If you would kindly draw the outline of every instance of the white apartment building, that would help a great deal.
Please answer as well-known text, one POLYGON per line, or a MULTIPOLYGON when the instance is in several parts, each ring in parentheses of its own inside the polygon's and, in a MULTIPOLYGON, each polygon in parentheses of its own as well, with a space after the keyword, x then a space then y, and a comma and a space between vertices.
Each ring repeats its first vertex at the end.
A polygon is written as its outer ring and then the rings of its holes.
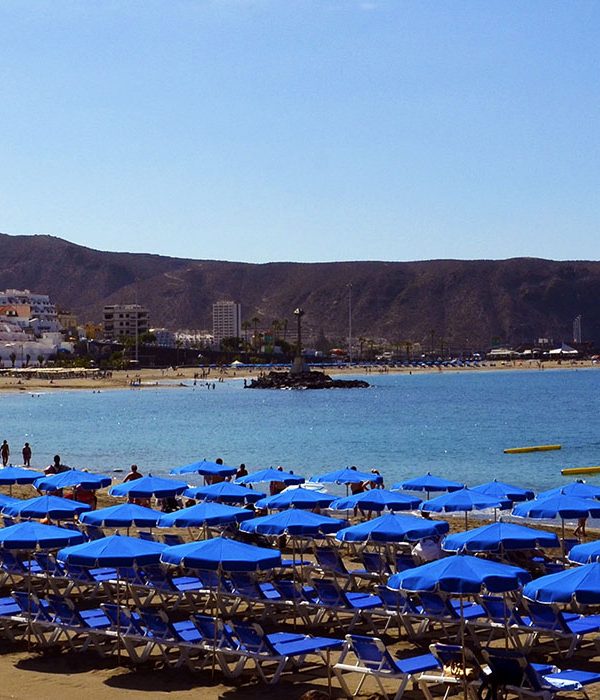
POLYGON ((36 294, 28 290, 8 289, 0 293, 0 316, 2 321, 6 321, 23 329, 29 328, 38 337, 45 333, 55 333, 60 332, 62 328, 59 322, 56 307, 50 300, 49 296, 44 294, 36 294))
POLYGON ((140 305, 136 304, 116 304, 104 306, 103 319, 104 335, 107 340, 116 340, 122 337, 138 337, 149 330, 148 317, 148 310, 140 305))
POLYGON ((219 301, 213 304, 213 338, 215 344, 219 344, 223 338, 236 337, 241 337, 241 304, 233 301, 219 301))
POLYGON ((156 346, 163 347, 172 348, 176 347, 177 341, 176 332, 163 328, 153 328, 149 331, 156 337, 156 346))

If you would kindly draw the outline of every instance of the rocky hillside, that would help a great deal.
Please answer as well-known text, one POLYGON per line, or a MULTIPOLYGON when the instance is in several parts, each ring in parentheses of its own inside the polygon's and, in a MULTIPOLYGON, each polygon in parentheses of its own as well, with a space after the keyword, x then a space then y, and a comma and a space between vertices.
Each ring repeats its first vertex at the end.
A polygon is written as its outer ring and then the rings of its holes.
POLYGON ((100 321, 104 304, 138 300, 150 309, 151 325, 175 328, 211 328, 211 303, 222 298, 242 301, 244 320, 257 316, 265 327, 275 319, 292 319, 293 308, 303 306, 307 331, 342 338, 348 334, 348 285, 352 283, 353 335, 371 338, 384 337, 393 342, 418 341, 430 346, 433 331, 436 347, 442 339, 456 348, 489 346, 492 342, 525 343, 541 337, 571 341, 573 317, 582 313, 584 340, 600 341, 600 263, 583 261, 559 262, 540 259, 481 260, 477 261, 442 260, 415 262, 274 263, 262 264, 180 259, 154 255, 95 251, 51 236, 16 236, 0 234, 0 288, 26 288, 50 295, 60 307, 74 311, 81 322, 88 320, 100 321))

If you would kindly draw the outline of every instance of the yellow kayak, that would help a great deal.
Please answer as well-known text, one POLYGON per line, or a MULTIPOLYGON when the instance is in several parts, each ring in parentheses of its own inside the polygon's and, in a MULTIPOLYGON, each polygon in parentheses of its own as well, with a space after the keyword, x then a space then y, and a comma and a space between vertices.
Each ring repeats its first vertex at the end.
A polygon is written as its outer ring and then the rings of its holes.
POLYGON ((512 448, 508 448, 504 450, 504 454, 515 454, 546 451, 560 450, 562 445, 542 445, 540 446, 533 446, 512 448))
POLYGON ((594 467, 582 467, 566 468, 561 470, 561 474, 564 475, 590 474, 600 473, 600 466, 596 466, 594 467))

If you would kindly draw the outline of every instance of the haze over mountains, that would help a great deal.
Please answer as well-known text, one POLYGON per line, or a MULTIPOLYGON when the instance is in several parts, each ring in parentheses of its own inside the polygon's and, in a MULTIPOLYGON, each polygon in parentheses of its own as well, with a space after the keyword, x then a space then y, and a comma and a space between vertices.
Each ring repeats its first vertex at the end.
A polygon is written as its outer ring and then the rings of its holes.
POLYGON ((348 333, 348 285, 352 283, 353 337, 386 338, 391 342, 419 342, 429 349, 433 332, 435 348, 442 341, 453 348, 484 348, 499 342, 518 344, 543 338, 571 342, 573 317, 583 315, 583 341, 600 342, 600 263, 588 261, 561 262, 529 258, 489 261, 438 260, 415 262, 274 263, 262 264, 183 259, 154 255, 95 251, 52 236, 15 236, 0 233, 0 288, 27 288, 32 291, 49 294, 58 307, 74 311, 80 323, 101 320, 104 304, 137 301, 149 308, 152 327, 211 329, 213 301, 232 298, 241 302, 243 319, 261 318, 260 326, 268 327, 274 319, 292 319, 295 307, 304 307, 306 330, 317 335, 322 329, 328 338, 345 338, 348 333))

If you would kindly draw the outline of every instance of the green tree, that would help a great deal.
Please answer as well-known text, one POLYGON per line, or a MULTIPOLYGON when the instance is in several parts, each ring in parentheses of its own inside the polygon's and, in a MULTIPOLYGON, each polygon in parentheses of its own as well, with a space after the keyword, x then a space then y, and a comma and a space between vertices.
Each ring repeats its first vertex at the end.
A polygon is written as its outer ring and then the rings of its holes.
POLYGON ((42 367, 43 365, 44 360, 44 356, 41 354, 40 353, 37 357, 37 361, 39 366, 42 367))
POLYGON ((221 339, 220 344, 221 350, 225 352, 236 352, 239 350, 240 338, 233 336, 231 337, 226 337, 221 339))
POLYGON ((248 331, 252 326, 251 322, 248 320, 244 320, 241 325, 241 328, 244 332, 244 341, 246 348, 248 345, 248 331))
POLYGON ((363 349, 366 342, 366 338, 361 336, 358 338, 359 346, 359 360, 362 360, 363 356, 363 349))

